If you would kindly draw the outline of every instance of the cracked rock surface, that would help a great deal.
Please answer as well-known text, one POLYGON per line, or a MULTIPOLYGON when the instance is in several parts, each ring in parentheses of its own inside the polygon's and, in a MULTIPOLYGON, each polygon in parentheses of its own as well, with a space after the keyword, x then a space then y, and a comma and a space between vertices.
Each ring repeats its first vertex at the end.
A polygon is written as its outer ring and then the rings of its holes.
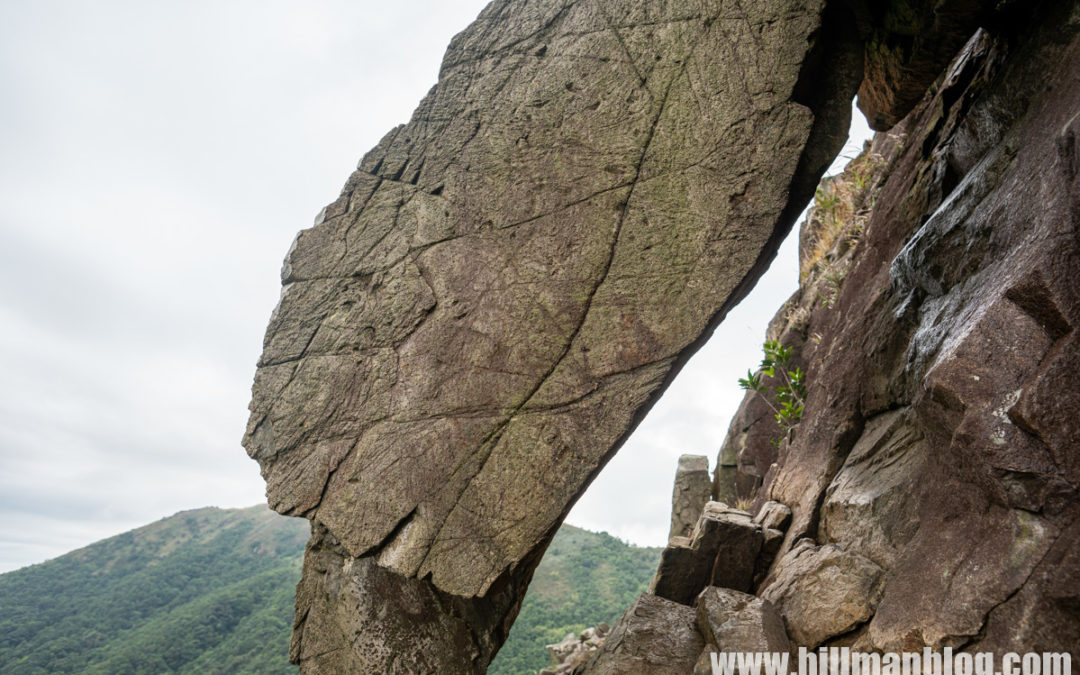
POLYGON ((282 270, 283 292, 269 325, 257 370, 245 447, 260 464, 272 508, 311 519, 320 535, 312 541, 298 599, 293 658, 304 664, 328 652, 320 668, 413 668, 408 656, 370 645, 361 657, 310 627, 350 604, 363 604, 360 575, 397 575, 391 586, 414 582, 439 597, 472 598, 485 605, 450 670, 482 670, 505 634, 535 563, 569 507, 615 451, 691 353, 761 272, 845 136, 849 101, 862 73, 841 24, 822 26, 823 0, 756 1, 496 0, 449 46, 436 84, 407 124, 393 130, 365 156, 337 199, 296 239, 282 270), (807 63, 853 66, 813 73, 807 63))
POLYGON ((976 652, 1080 652, 1080 390, 1073 381, 1080 365, 1080 115, 1080 1, 1026 5, 1024 19, 974 34, 914 112, 888 134, 881 134, 842 180, 870 188, 871 199, 845 222, 854 226, 814 263, 799 292, 774 322, 772 334, 793 347, 806 367, 807 394, 803 422, 767 456, 759 440, 776 429, 745 429, 752 407, 743 402, 740 453, 765 460, 738 462, 747 472, 768 465, 755 505, 771 499, 792 507, 792 521, 776 561, 757 591, 776 606, 797 646, 847 646, 864 652, 953 648, 976 652))

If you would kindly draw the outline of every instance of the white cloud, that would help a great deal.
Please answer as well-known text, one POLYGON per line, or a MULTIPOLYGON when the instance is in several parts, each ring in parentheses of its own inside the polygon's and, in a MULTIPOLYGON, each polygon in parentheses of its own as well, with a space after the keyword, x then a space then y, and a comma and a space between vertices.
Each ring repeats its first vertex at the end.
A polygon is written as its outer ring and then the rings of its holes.
POLYGON ((292 239, 336 193, 361 155, 394 125, 405 121, 435 80, 444 47, 480 10, 485 2, 421 3, 240 1, 167 4, 115 0, 93 3, 45 1, 0 4, 0 148, 0 326, 0 525, 0 571, 40 560, 188 507, 250 505, 264 498, 258 467, 239 448, 252 376, 266 321, 277 298, 279 264, 292 239))

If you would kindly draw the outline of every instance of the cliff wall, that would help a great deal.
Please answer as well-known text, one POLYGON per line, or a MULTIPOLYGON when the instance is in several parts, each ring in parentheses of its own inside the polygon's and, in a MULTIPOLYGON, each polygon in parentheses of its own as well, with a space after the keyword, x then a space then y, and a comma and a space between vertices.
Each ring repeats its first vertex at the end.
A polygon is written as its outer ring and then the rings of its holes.
MULTIPOLYGON (((805 601, 806 586, 790 572, 803 536, 872 562, 875 578, 869 616, 842 638, 860 647, 889 650, 950 646, 982 651, 1059 651, 1080 645, 1080 426, 1080 390, 1072 376, 1080 366, 1080 286, 1075 282, 1080 266, 1076 135, 1080 129, 1080 13, 1068 2, 1025 13, 1009 30, 975 35, 928 99, 890 138, 878 136, 867 161, 889 164, 849 262, 839 261, 826 302, 801 302, 810 315, 799 331, 808 387, 803 421, 784 442, 759 494, 790 506, 795 514, 785 544, 761 592, 782 610, 805 601)), ((813 618, 790 614, 789 629, 813 618)), ((859 181, 858 168, 845 179, 859 181)))
POLYGON ((625 646, 596 657, 584 673, 683 672, 704 667, 707 652, 754 649, 744 635, 722 637, 716 626, 740 621, 732 610, 717 617, 703 611, 716 585, 756 595, 776 609, 792 647, 846 646, 859 651, 921 651, 924 647, 1004 654, 1011 652, 1080 652, 1080 389, 1072 379, 1080 366, 1080 228, 1080 148, 1080 11, 1076 3, 1046 3, 976 32, 914 111, 888 132, 879 134, 839 177, 823 181, 800 237, 801 288, 777 313, 765 338, 793 351, 784 369, 805 371, 802 419, 793 428, 774 419, 779 372, 747 395, 732 424, 715 472, 713 494, 750 503, 748 515, 707 504, 691 539, 672 538, 651 591, 614 629, 663 642, 696 628, 679 665, 652 664, 625 646), (721 526, 755 543, 750 556, 734 536, 711 543, 707 532, 721 526), (640 609, 642 602, 681 630, 666 632, 640 609))
MULTIPOLYGON (((292 657, 305 672, 483 672, 509 629, 536 563, 565 514, 700 343, 759 276, 842 142, 853 92, 876 126, 905 120, 871 152, 858 206, 861 231, 807 234, 809 288, 829 298, 825 306, 801 297, 775 325, 778 335, 797 335, 808 386, 802 421, 772 456, 743 449, 736 488, 789 506, 791 525, 775 505, 757 519, 716 505, 666 555, 653 590, 628 616, 663 618, 692 639, 679 649, 694 656, 719 639, 699 622, 744 609, 777 642, 775 609, 797 645, 843 640, 867 647, 1058 642, 1076 629, 1076 588, 1047 582, 1053 575, 1076 575, 1077 389, 1068 379, 1076 364, 1077 78, 1077 4, 960 1, 870 3, 781 0, 648 3, 628 0, 496 0, 450 46, 437 83, 408 124, 391 131, 362 161, 341 194, 296 241, 282 270, 283 297, 270 322, 254 385, 246 449, 260 463, 273 509, 312 520, 294 627, 292 657), (836 625, 815 625, 818 574, 831 566, 846 570, 836 625), (703 586, 758 592, 772 604, 721 594, 677 621, 660 599, 689 609, 703 586), (715 562, 733 554, 742 565, 718 575, 715 562), (937 77, 932 98, 907 114, 937 77), (962 58, 940 74, 966 41, 962 58)), ((644 633, 624 624, 613 628, 611 650, 644 633)), ((602 652, 595 672, 642 672, 637 664, 620 671, 602 652)), ((746 437, 771 435, 751 424, 746 437)))

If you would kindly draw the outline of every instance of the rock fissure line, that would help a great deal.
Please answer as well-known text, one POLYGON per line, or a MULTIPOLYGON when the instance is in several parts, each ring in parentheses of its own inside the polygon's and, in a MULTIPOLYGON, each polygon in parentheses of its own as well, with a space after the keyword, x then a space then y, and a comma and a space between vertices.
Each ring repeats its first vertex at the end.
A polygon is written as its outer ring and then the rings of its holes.
MULTIPOLYGON (((866 80, 875 119, 907 114, 902 105, 945 49, 969 23, 954 20, 960 0, 937 2, 941 25, 889 2, 874 13, 813 0, 721 0, 706 9, 696 2, 497 0, 452 43, 436 84, 409 123, 393 130, 369 153, 321 222, 298 238, 283 277, 287 288, 267 336, 245 446, 261 463, 272 502, 283 510, 306 509, 315 526, 297 596, 298 633, 292 656, 306 672, 482 672, 505 636, 539 556, 566 512, 716 325, 759 276, 842 141, 852 91, 866 80), (935 46, 928 61, 921 42, 909 53, 881 52, 898 17, 917 25, 935 46), (403 630, 415 638, 407 654, 395 646, 403 630)), ((846 361, 870 354, 842 348, 828 354, 862 398, 855 405, 817 406, 821 429, 792 436, 785 452, 801 474, 758 458, 737 465, 772 472, 757 483, 795 510, 791 532, 833 537, 845 547, 801 547, 799 566, 843 556, 854 589, 897 559, 890 536, 832 528, 856 509, 827 488, 837 480, 856 491, 866 468, 893 475, 919 463, 921 449, 902 461, 891 444, 880 461, 846 463, 832 448, 806 448, 827 441, 851 450, 887 422, 876 419, 839 434, 863 410, 888 410, 905 385, 875 390, 892 372, 853 376, 846 361)), ((977 144, 958 142, 940 150, 952 173, 936 187, 948 199, 977 162, 977 144)), ((905 627, 887 591, 856 639, 878 640, 905 627)), ((1036 514, 1050 500, 1010 474, 1007 498, 1036 514)), ((1057 432, 1031 413, 1045 391, 1034 383, 1015 405, 1051 445, 1057 432)), ((934 389, 970 406, 972 385, 941 369, 934 389)), ((902 506, 915 498, 899 478, 880 489, 902 506)), ((920 398, 918 414, 937 420, 955 414, 920 398)), ((1025 542, 1009 554, 1026 566, 1039 547, 1025 542)), ((873 288, 866 271, 847 266, 854 287, 873 288)), ((926 204, 916 189, 891 187, 890 199, 907 190, 914 209, 926 204)), ((989 313, 943 314, 947 320, 993 320, 989 313)), ((941 113, 976 117, 978 102, 941 113)), ((876 344, 883 355, 904 340, 898 335, 876 344)), ((891 239, 856 255, 898 250, 891 239)), ((1029 598, 1024 593, 994 610, 1006 613, 1029 598)), ((1011 532, 1043 530, 1021 518, 1011 532)), ((902 172, 924 160, 908 151, 902 172)), ((857 317, 848 294, 833 299, 857 317)), ((928 524, 910 546, 926 546, 928 524)), ((967 215, 989 212, 994 196, 967 215)), ((1066 341, 1051 359, 1069 358, 1066 341)), ((956 481, 959 495, 979 487, 956 481)), ((925 274, 911 274, 914 284, 933 281, 925 274)), ((992 447, 977 456, 999 462, 992 447)), ((928 318, 915 312, 905 326, 928 318)), ((646 602, 640 611, 665 613, 646 602)), ((915 182, 938 180, 924 171, 915 182)))
MULTIPOLYGON (((516 407, 506 420, 495 429, 483 443, 484 455, 472 477, 464 483, 447 516, 460 505, 460 500, 474 477, 483 471, 502 435, 520 412, 542 388, 552 374, 556 371, 571 349, 578 335, 588 319, 593 300, 606 279, 614 259, 620 232, 630 206, 630 202, 657 127, 663 115, 668 96, 672 87, 685 71, 685 61, 683 67, 679 72, 668 84, 664 98, 660 103, 636 165, 634 178, 631 182, 628 194, 614 227, 606 265, 597 283, 590 292, 584 306, 582 318, 570 335, 561 353, 550 368, 527 395, 522 403, 516 407)), ((452 541, 442 538, 446 520, 431 540, 432 544, 439 541, 452 541)), ((430 557, 432 545, 430 544, 418 569, 424 569, 430 557)))

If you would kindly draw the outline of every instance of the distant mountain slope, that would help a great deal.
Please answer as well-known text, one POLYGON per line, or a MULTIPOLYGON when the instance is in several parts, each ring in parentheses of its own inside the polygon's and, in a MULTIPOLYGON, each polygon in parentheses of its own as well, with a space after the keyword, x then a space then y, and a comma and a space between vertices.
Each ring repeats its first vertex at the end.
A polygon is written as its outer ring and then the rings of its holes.
POLYGON ((661 549, 631 546, 605 533, 595 533, 564 524, 557 533, 537 568, 518 617, 507 640, 489 667, 488 675, 528 675, 548 665, 545 645, 558 642, 571 632, 575 633, 604 621, 612 624, 646 587, 657 567, 661 549))
MULTIPOLYGON (((192 673, 266 674, 298 672, 287 661, 293 599, 308 530, 304 520, 282 517, 261 506, 237 510, 209 508, 183 512, 144 527, 101 541, 48 562, 0 575, 0 673, 28 675, 61 673, 130 674, 192 673)), ((631 547, 612 537, 565 525, 558 533, 537 571, 517 623, 489 672, 498 675, 533 673, 547 664, 544 645, 601 621, 612 622, 642 589, 654 571, 660 550, 631 547)))
POLYGON ((203 509, 183 512, 144 527, 102 541, 47 562, 0 575, 0 672, 12 675, 47 673, 296 673, 287 660, 293 593, 309 528, 303 520, 280 517, 262 505, 242 510, 203 509))

